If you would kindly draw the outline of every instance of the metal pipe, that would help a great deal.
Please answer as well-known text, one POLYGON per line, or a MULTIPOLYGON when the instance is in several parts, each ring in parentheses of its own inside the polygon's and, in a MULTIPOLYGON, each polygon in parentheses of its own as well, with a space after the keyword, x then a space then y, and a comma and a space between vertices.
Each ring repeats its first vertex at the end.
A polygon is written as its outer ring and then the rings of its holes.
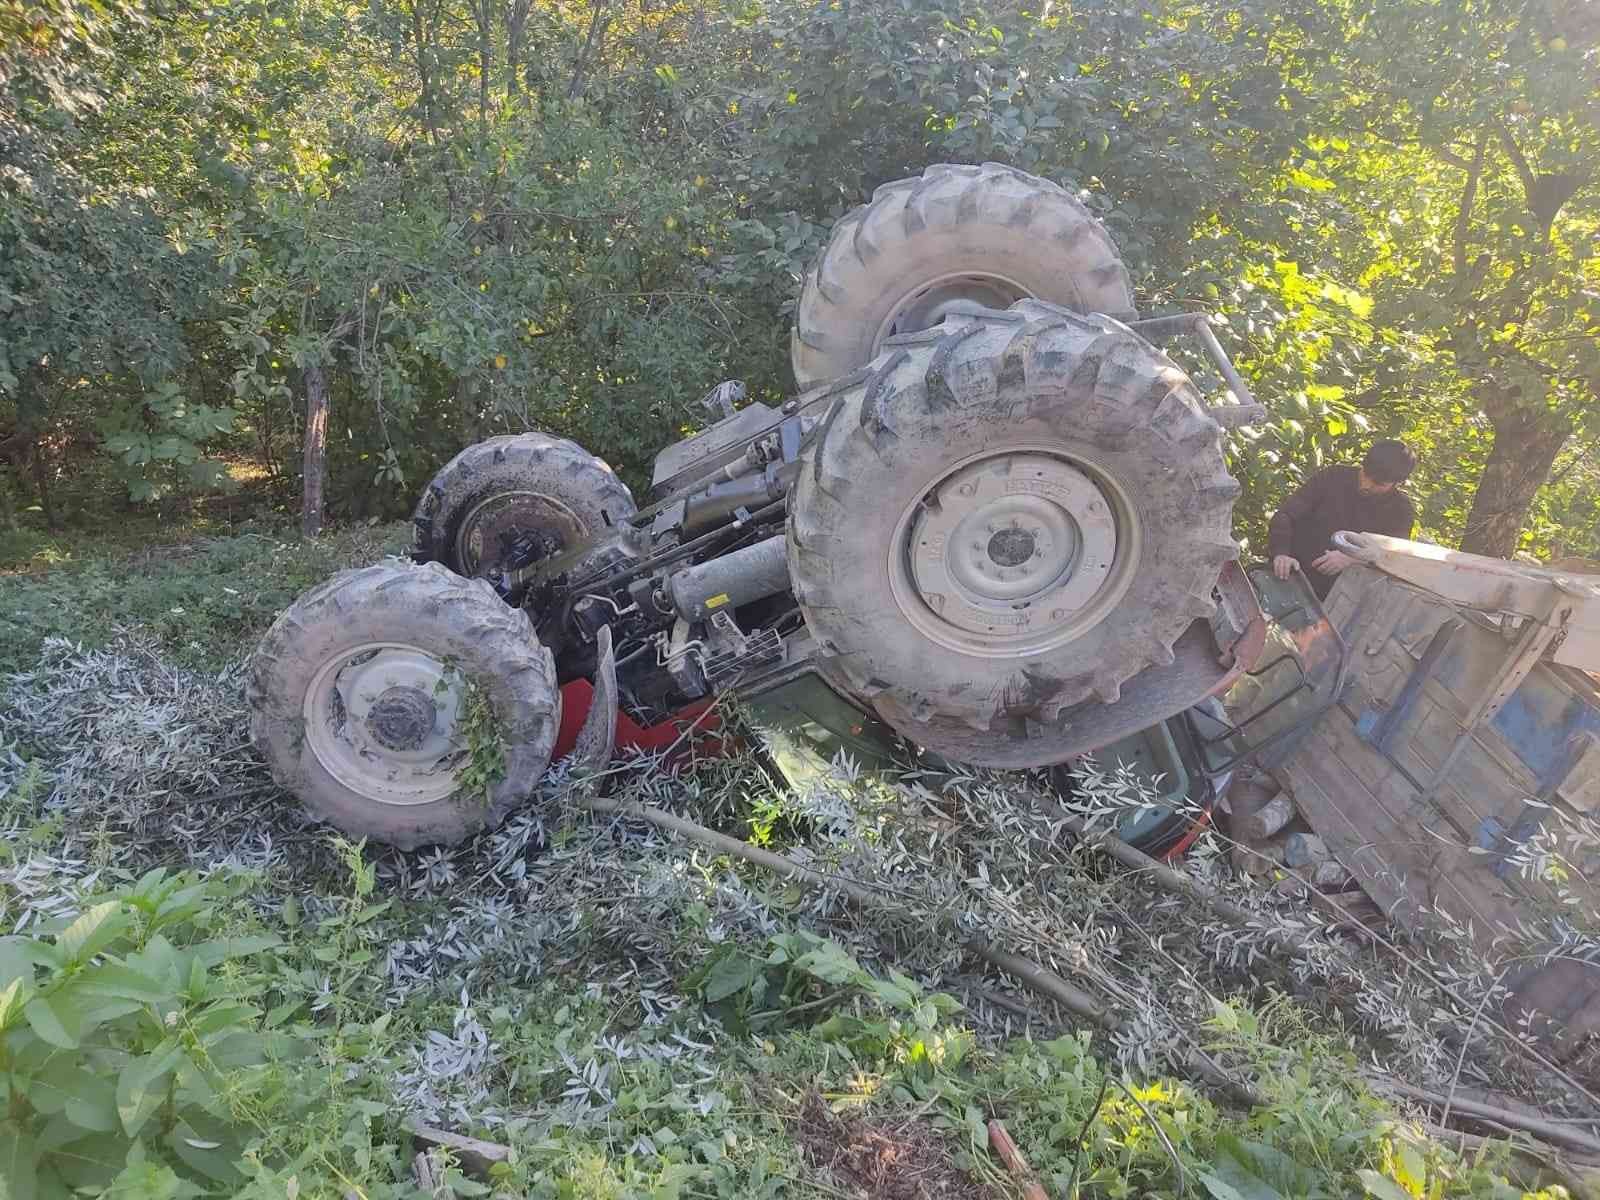
MULTIPOLYGON (((565 630, 571 618, 573 607, 582 596, 590 592, 624 584, 674 562, 690 557, 721 540, 736 537, 741 530, 726 525, 668 550, 662 551, 615 570, 599 572, 586 578, 564 593, 560 614, 553 623, 540 622, 541 629, 565 630)), ((779 500, 753 513, 745 529, 758 526, 781 513, 787 504, 779 500)))
POLYGON ((1208 313, 1193 312, 1147 318, 1129 322, 1128 327, 1152 343, 1159 343, 1174 337, 1194 332, 1209 321, 1208 313))
POLYGON ((1227 428, 1233 428, 1266 419, 1266 409, 1256 401, 1247 384, 1237 371, 1208 323, 1198 323, 1195 328, 1209 357, 1222 375, 1234 397, 1234 404, 1210 406, 1207 414, 1227 428))
POLYGON ((776 536, 735 552, 679 571, 667 579, 666 590, 676 612, 688 621, 704 620, 717 610, 728 610, 785 591, 790 585, 784 536, 776 536))
POLYGON ((744 475, 730 480, 714 483, 686 500, 682 525, 683 536, 690 537, 730 521, 740 508, 753 509, 784 496, 800 469, 800 462, 770 464, 758 475, 744 475))
POLYGON ((1207 407, 1208 415, 1226 428, 1235 428, 1265 419, 1268 412, 1257 401, 1216 337, 1207 313, 1183 313, 1140 320, 1129 323, 1129 328, 1152 343, 1160 343, 1185 334, 1197 334, 1212 364, 1217 368, 1234 397, 1234 403, 1207 407))

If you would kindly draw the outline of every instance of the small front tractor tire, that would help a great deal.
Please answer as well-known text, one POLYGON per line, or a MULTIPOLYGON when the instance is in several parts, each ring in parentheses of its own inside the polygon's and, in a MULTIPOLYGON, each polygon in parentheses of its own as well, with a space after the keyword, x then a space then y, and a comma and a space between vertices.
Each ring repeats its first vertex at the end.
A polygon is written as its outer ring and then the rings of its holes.
POLYGON ((608 465, 573 441, 531 432, 492 438, 465 448, 440 470, 425 489, 413 516, 415 557, 422 562, 438 562, 462 576, 482 577, 500 561, 503 535, 536 534, 544 539, 541 556, 550 556, 597 539, 638 511, 631 493, 608 465))
POLYGON ((527 614, 504 604, 487 583, 457 577, 440 565, 392 561, 342 573, 300 597, 268 630, 251 661, 247 689, 252 715, 252 737, 277 782, 300 799, 310 813, 352 836, 408 849, 427 844, 450 845, 499 822, 530 798, 550 759, 559 725, 560 703, 551 653, 539 643, 527 614))

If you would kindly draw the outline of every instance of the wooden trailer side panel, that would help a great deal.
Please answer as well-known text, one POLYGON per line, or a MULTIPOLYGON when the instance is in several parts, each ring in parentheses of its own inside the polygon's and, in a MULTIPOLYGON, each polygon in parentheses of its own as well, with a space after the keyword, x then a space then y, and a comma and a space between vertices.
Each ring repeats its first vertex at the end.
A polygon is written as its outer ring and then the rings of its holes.
MULTIPOLYGON (((1343 573, 1325 608, 1350 648, 1341 697, 1274 769, 1304 818, 1390 917, 1408 928, 1437 924, 1442 913, 1455 923, 1467 923, 1484 948, 1508 931, 1546 924, 1556 891, 1518 864, 1518 851, 1563 812, 1580 813, 1600 808, 1600 693, 1588 677, 1539 661, 1450 758, 1465 722, 1505 680, 1519 634, 1477 614, 1460 612, 1439 597, 1366 567, 1343 573)), ((1600 966, 1560 961, 1533 964, 1509 983, 1545 1030, 1574 1035, 1600 1030, 1600 966)), ((1567 885, 1589 906, 1597 899, 1584 880, 1600 877, 1586 862, 1567 885)))

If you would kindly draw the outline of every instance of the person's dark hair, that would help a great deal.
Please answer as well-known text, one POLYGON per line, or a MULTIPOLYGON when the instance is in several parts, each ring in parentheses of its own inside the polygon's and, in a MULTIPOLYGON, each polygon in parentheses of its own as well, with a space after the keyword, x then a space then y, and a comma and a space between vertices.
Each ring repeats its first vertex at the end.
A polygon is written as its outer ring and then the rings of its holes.
POLYGON ((1397 484, 1405 481, 1416 466, 1417 460, 1413 451, 1400 441, 1392 439, 1383 439, 1374 443, 1365 456, 1362 466, 1368 476, 1376 482, 1397 484))

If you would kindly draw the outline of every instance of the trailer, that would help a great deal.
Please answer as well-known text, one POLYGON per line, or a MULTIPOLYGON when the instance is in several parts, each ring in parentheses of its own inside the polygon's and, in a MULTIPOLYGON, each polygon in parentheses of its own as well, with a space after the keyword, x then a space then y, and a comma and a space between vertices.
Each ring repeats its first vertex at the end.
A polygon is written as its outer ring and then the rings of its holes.
POLYGON ((1223 699, 1232 722, 1207 751, 1211 756, 1248 756, 1277 780, 1302 817, 1394 923, 1407 930, 1465 929, 1483 951, 1513 939, 1529 949, 1506 979, 1507 1013, 1567 1048, 1600 1029, 1600 965, 1571 949, 1567 917, 1594 913, 1599 847, 1583 830, 1600 805, 1600 599, 1600 578, 1475 556, 1379 535, 1346 533, 1334 541, 1360 564, 1342 572, 1324 605, 1301 577, 1279 582, 1265 566, 1248 572, 1269 620, 1268 648, 1257 668, 1236 681, 1223 699))

